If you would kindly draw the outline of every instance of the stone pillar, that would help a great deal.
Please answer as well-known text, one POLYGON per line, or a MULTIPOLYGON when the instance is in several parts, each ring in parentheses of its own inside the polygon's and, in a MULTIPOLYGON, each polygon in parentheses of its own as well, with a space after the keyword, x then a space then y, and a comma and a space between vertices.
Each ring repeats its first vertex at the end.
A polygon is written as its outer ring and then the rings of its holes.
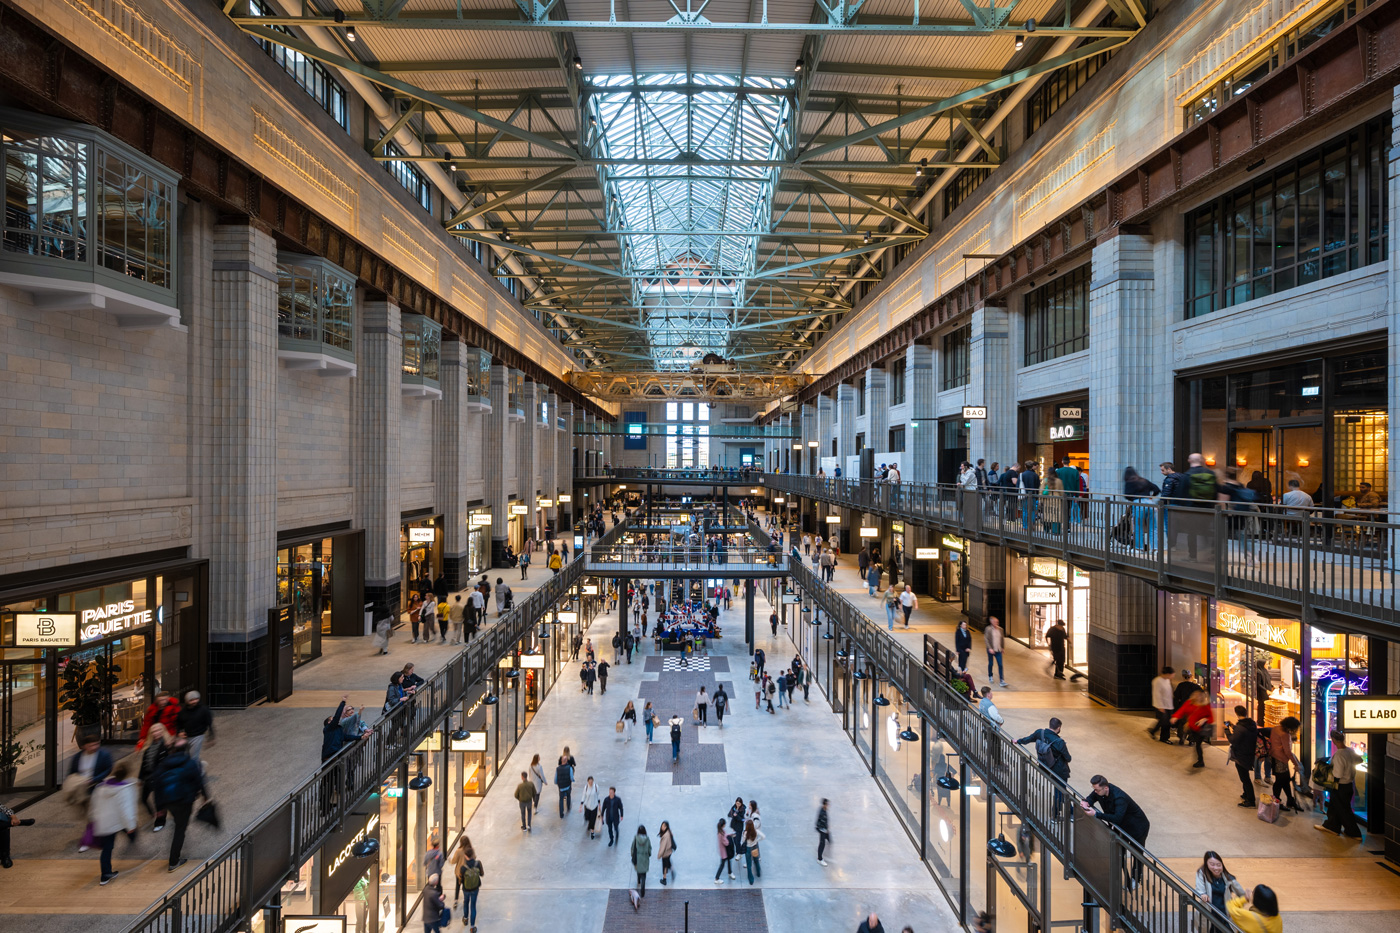
POLYGON ((468 566, 466 488, 468 473, 466 449, 470 442, 466 385, 468 348, 454 335, 444 332, 441 346, 440 381, 443 396, 437 405, 435 432, 439 446, 434 458, 434 476, 437 504, 443 515, 443 570, 451 590, 462 589, 468 581, 468 566))
POLYGON ((889 406, 888 375, 885 369, 876 366, 866 371, 866 403, 867 421, 866 444, 875 452, 878 466, 879 454, 887 450, 889 430, 889 406))
POLYGON ((794 473, 815 474, 817 469, 813 462, 811 442, 818 440, 817 429, 817 415, 816 406, 811 404, 803 404, 800 409, 800 437, 801 451, 793 451, 799 454, 798 463, 794 470, 794 473))
POLYGON ((931 346, 916 342, 906 349, 907 389, 910 416, 906 428, 905 453, 898 458, 903 482, 930 483, 936 481, 938 449, 938 435, 936 413, 936 387, 934 379, 934 352, 931 346))
POLYGON ((842 383, 837 387, 836 402, 836 426, 838 456, 844 476, 849 474, 847 458, 855 454, 856 418, 857 403, 855 386, 847 383, 842 383))
POLYGON ((400 541, 402 519, 396 458, 401 445, 400 432, 402 357, 401 311, 395 303, 385 300, 363 302, 357 358, 358 368, 356 408, 359 416, 359 444, 354 458, 357 512, 365 534, 365 601, 374 605, 375 618, 397 614, 400 604, 401 576, 400 541))
POLYGON ((509 390, 510 368, 504 365, 492 363, 489 391, 490 410, 483 420, 484 429, 482 438, 483 462, 485 470, 485 503, 491 510, 492 566, 503 566, 505 547, 507 542, 509 511, 508 491, 504 473, 504 465, 510 453, 507 449, 509 418, 509 390))
POLYGON ((1090 574, 1087 653, 1089 695, 1119 709, 1146 709, 1151 707, 1150 682, 1156 671, 1157 609, 1156 590, 1152 585, 1128 576, 1107 572, 1090 574))
MULTIPOLYGON (((995 616, 1006 623, 1006 574, 1007 552, 1005 548, 970 541, 964 558, 966 562, 964 584, 967 588, 967 613, 969 620, 980 627, 985 625, 987 616, 995 616)), ((942 548, 941 541, 935 535, 929 544, 942 548)))
POLYGON ((539 430, 536 425, 538 417, 536 383, 526 379, 522 384, 516 404, 524 413, 524 421, 520 426, 516 440, 517 484, 517 502, 526 506, 529 510, 526 515, 526 537, 533 537, 537 540, 543 540, 542 529, 537 527, 538 510, 536 503, 536 491, 538 487, 538 466, 537 455, 539 430))
POLYGON ((212 302, 208 321, 211 351, 212 416, 206 428, 208 475, 201 480, 209 558, 209 705, 245 707, 268 694, 267 642, 268 613, 276 607, 277 485, 277 264, 275 243, 269 234, 250 224, 225 224, 215 227, 212 302))
POLYGON ((1015 397, 1015 373, 1018 365, 1011 357, 1011 317, 1005 307, 982 304, 973 309, 969 344, 970 378, 967 395, 969 405, 987 407, 987 419, 970 421, 968 444, 971 461, 983 458, 989 463, 998 462, 1005 468, 1017 459, 1017 413, 1015 397))
POLYGON ((1160 453, 1172 449, 1171 397, 1160 392, 1153 370, 1167 365, 1165 326, 1168 316, 1154 312, 1154 271, 1153 240, 1146 230, 1120 227, 1102 237, 1093 250, 1089 308, 1089 325, 1095 363, 1091 368, 1088 429, 1090 458, 1089 489, 1095 493, 1122 493, 1122 468, 1132 464, 1144 476, 1154 476, 1154 464, 1165 458, 1160 453))
POLYGON ((817 450, 817 459, 819 464, 821 458, 832 456, 832 447, 831 442, 835 434, 835 403, 833 398, 824 394, 817 398, 817 425, 816 438, 819 443, 817 450))
MULTIPOLYGON (((557 437, 557 395, 540 385, 538 405, 540 400, 547 404, 547 416, 544 424, 540 426, 538 438, 539 450, 539 460, 540 494, 554 501, 558 491, 555 478, 558 442, 557 437)), ((558 514, 558 502, 554 506, 543 510, 543 521, 547 527, 556 528, 555 521, 558 514)))
POLYGON ((570 503, 561 506, 558 513, 562 522, 566 524, 570 532, 582 505, 575 498, 578 494, 574 487, 574 457, 575 437, 573 430, 575 411, 573 403, 563 401, 560 405, 560 414, 564 421, 565 429, 558 432, 556 451, 555 483, 559 491, 572 497, 570 503))

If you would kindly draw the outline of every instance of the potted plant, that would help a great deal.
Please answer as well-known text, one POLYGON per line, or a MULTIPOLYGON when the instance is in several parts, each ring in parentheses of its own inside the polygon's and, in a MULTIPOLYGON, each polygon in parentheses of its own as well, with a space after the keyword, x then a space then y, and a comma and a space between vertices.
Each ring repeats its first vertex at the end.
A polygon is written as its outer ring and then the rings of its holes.
POLYGON ((59 709, 72 713, 72 722, 76 732, 100 728, 110 716, 112 706, 110 693, 117 683, 120 666, 113 664, 105 655, 99 655, 90 662, 70 661, 62 671, 59 698, 59 709))
POLYGON ((39 750, 37 743, 32 741, 22 741, 17 738, 18 733, 8 733, 0 739, 0 786, 11 787, 15 785, 18 768, 37 754, 39 750))

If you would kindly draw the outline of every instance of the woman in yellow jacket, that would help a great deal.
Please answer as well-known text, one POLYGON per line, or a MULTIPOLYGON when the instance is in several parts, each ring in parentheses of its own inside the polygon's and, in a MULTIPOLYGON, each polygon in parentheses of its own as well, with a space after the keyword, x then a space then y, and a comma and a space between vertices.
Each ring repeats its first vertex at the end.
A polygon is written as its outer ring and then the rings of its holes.
POLYGON ((1243 933, 1282 933, 1282 922, 1279 913, 1277 897, 1270 887, 1258 885, 1248 897, 1235 897, 1227 902, 1227 909, 1231 922, 1243 933))

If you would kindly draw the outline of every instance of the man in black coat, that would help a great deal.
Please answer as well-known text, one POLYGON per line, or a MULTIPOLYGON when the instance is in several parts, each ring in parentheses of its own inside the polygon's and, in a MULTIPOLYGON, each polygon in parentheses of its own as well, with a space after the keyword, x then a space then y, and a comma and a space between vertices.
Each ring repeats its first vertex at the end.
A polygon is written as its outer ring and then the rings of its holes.
POLYGON ((1226 727, 1230 748, 1230 758, 1234 765, 1241 782, 1243 790, 1239 807, 1253 809, 1257 806, 1254 784, 1252 778, 1252 770, 1255 763, 1259 733, 1257 725, 1253 719, 1248 717, 1245 706, 1235 706, 1234 711, 1237 718, 1233 724, 1226 727))
MULTIPOLYGON (((1091 793, 1082 801, 1081 806, 1085 812, 1115 826, 1140 846, 1144 847, 1150 830, 1150 822, 1143 811, 1128 794, 1108 782, 1103 775, 1094 775, 1091 779, 1091 793)), ((1129 890, 1134 889, 1142 877, 1142 865, 1135 854, 1132 858, 1132 869, 1127 884, 1129 890)))
MULTIPOLYGON (((1069 764, 1072 759, 1067 746, 1061 735, 1062 721, 1056 717, 1051 717, 1048 722, 1048 727, 1036 730, 1027 736, 1017 740, 1017 745, 1025 745, 1035 743, 1037 761, 1049 771, 1067 782, 1071 776, 1069 764), (1049 746, 1046 754, 1042 755, 1042 748, 1049 746)), ((1062 819, 1064 815, 1062 811, 1063 795, 1058 788, 1054 791, 1052 819, 1062 819)))
POLYGON ((615 787, 610 787, 608 796, 602 800, 600 808, 609 838, 608 847, 613 846, 620 838, 620 821, 623 816, 623 801, 617 796, 615 787))
POLYGON ((1066 661, 1067 630, 1061 620, 1057 619, 1045 633, 1045 638, 1050 649, 1054 668, 1054 679, 1065 680, 1064 672, 1066 661))
POLYGON ((208 799, 200 765, 189 756, 186 739, 177 739, 171 751, 158 767, 152 779, 156 792, 156 803, 158 808, 165 811, 174 821, 167 871, 173 872, 189 860, 181 857, 183 843, 196 800, 201 797, 208 799))

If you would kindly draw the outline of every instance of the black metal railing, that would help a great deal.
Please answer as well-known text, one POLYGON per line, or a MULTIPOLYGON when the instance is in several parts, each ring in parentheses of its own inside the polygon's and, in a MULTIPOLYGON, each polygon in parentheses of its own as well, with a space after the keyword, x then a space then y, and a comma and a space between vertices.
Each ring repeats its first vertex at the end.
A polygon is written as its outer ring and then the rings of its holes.
MULTIPOLYGON (((464 698, 469 687, 493 670, 498 660, 512 650, 585 573, 584 561, 574 560, 530 593, 431 677, 410 698, 375 724, 366 737, 346 748, 250 824, 248 828, 210 857, 198 871, 145 913, 131 928, 132 933, 229 933, 245 924, 283 882, 288 871, 308 859, 360 800, 383 781, 464 698)), ((619 532, 620 525, 598 540, 602 542, 619 532)))
POLYGON ((1078 804, 1086 796, 1046 769, 978 712, 971 699, 951 685, 956 663, 947 647, 935 644, 930 666, 924 663, 803 563, 792 562, 792 577, 852 650, 841 663, 849 670, 871 664, 880 677, 892 683, 924 719, 930 739, 946 741, 991 788, 1002 804, 1014 812, 1094 897, 1111 918, 1107 928, 1155 933, 1231 933, 1233 926, 1186 882, 1120 831, 1084 813, 1078 804))
POLYGON ((721 550, 709 549, 701 545, 616 545, 604 548, 595 547, 590 551, 588 565, 592 573, 609 573, 611 565, 626 565, 651 564, 659 571, 693 570, 699 574, 722 576, 728 572, 738 572, 757 568, 779 573, 786 572, 787 557, 770 547, 731 547, 721 550))

